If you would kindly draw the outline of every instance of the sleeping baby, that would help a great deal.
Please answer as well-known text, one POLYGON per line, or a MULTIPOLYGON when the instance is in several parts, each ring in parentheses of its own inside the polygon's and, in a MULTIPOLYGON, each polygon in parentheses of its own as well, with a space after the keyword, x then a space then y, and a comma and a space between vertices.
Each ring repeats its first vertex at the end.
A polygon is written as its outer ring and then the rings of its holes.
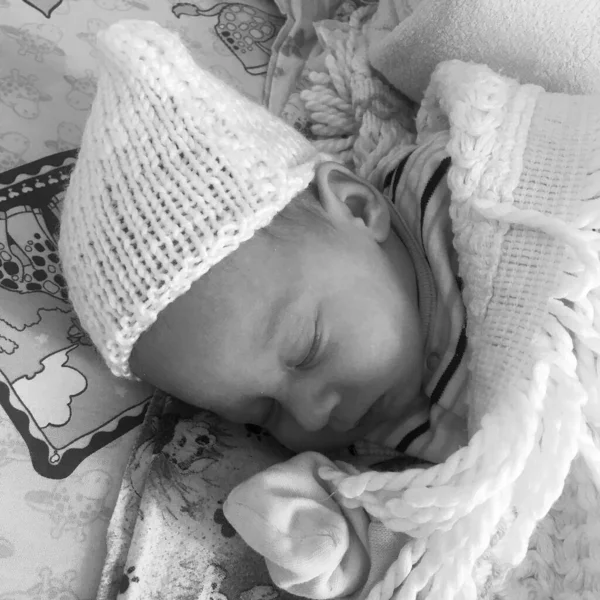
POLYGON ((265 557, 273 582, 292 593, 313 598, 364 597, 397 557, 408 536, 390 531, 360 508, 349 508, 337 502, 334 486, 321 475, 332 467, 351 473, 403 455, 438 464, 467 444, 465 387, 467 383, 465 314, 449 215, 447 131, 443 128, 419 140, 419 145, 398 147, 381 162, 368 182, 317 150, 295 130, 197 66, 175 35, 151 23, 131 21, 113 25, 99 37, 103 57, 98 89, 62 210, 60 253, 74 309, 109 368, 116 376, 142 379, 195 406, 208 409, 234 422, 258 424, 298 455, 251 478, 233 491, 223 510, 245 541, 265 557), (326 457, 342 456, 344 449, 352 464, 326 457))
MULTIPOLYGON (((194 65, 174 35, 151 24, 132 22, 111 27, 101 38, 104 57, 98 91, 63 208, 60 244, 63 266, 75 311, 111 370, 118 376, 140 378, 191 404, 214 412, 233 422, 259 424, 292 451, 329 451, 350 446, 365 465, 404 453, 432 462, 442 461, 466 441, 462 392, 465 381, 465 316, 452 251, 445 176, 449 166, 443 135, 419 147, 398 148, 381 166, 381 185, 376 187, 315 150, 298 132, 194 65)), ((352 532, 335 568, 307 546, 287 547, 259 534, 261 529, 243 510, 244 489, 239 489, 226 505, 227 515, 249 544, 265 554, 264 545, 273 547, 268 563, 275 582, 295 593, 317 598, 351 593, 365 584, 370 568, 366 513, 359 508, 347 522, 352 532), (309 571, 322 573, 301 584, 289 572, 298 561, 310 561, 309 571)), ((270 503, 274 524, 290 511, 281 490, 315 504, 304 516, 325 531, 341 514, 315 470, 328 461, 322 454, 307 453, 252 482, 254 499, 270 503), (275 474, 286 473, 287 483, 271 481, 275 474)))
MULTIPOLYGON (((192 63, 176 36, 149 23, 116 24, 102 35, 103 72, 62 211, 60 250, 72 302, 81 322, 115 375, 142 379, 193 405, 210 410, 232 421, 260 425, 293 451, 329 451, 350 446, 365 465, 404 453, 432 462, 441 461, 467 441, 461 395, 465 381, 465 316, 452 252, 445 177, 449 164, 442 135, 419 147, 398 148, 381 166, 381 187, 375 187, 326 155, 319 155, 299 133, 192 63)), ((367 515, 361 508, 347 516, 348 541, 332 570, 332 556, 315 555, 309 543, 286 548, 261 531, 242 506, 246 492, 240 488, 226 505, 227 515, 249 544, 266 555, 274 582, 297 594, 315 597, 332 597, 352 593, 365 584, 370 568, 367 515), (320 574, 300 583, 307 570, 320 574)), ((297 510, 316 528, 333 532, 342 513, 315 472, 330 459, 307 452, 248 483, 255 501, 269 503, 274 526, 297 510), (310 503, 308 511, 286 504, 290 495, 310 503)), ((303 530, 305 522, 285 525, 303 530)))
MULTIPOLYGON (((210 410, 234 422, 261 425, 292 451, 328 451, 349 446, 367 464, 404 453, 432 462, 441 461, 467 441, 461 393, 465 382, 465 317, 452 253, 445 175, 449 165, 443 135, 418 148, 400 148, 381 165, 381 187, 374 186, 326 156, 319 155, 299 133, 192 63, 176 36, 151 24, 131 22, 113 26, 102 35, 103 71, 63 209, 60 242, 63 265, 74 309, 114 374, 142 379, 189 403, 210 410)), ((327 505, 331 491, 316 478, 316 467, 329 459, 312 452, 283 465, 296 495, 327 505)), ((352 592, 365 583, 369 568, 369 546, 336 585, 329 575, 330 597, 352 592)), ((298 547, 272 561, 275 582, 299 594, 314 597, 323 579, 299 586, 278 575, 308 550, 298 547)), ((251 520, 235 518, 243 490, 226 507, 232 522, 249 543, 261 550, 264 540, 253 539, 259 528, 246 532, 251 520)), ((281 489, 261 488, 277 521, 281 489)), ((353 541, 362 536, 367 513, 350 518, 353 541)), ((327 513, 324 507, 318 525, 327 528, 327 513)))

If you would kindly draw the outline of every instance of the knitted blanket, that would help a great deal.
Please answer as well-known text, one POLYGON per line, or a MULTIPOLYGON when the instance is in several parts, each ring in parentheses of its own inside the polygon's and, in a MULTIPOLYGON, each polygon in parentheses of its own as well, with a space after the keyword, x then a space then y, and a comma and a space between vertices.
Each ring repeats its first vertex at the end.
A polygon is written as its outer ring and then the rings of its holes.
MULTIPOLYGON (((398 473, 369 472, 352 477, 333 470, 320 474, 333 482, 347 507, 361 506, 392 530, 405 532, 412 537, 382 581, 370 593, 369 600, 477 598, 600 598, 600 400, 600 233, 600 97, 553 95, 534 85, 522 85, 481 65, 452 61, 437 66, 427 90, 417 121, 419 139, 446 130, 452 165, 448 177, 452 197, 450 210, 468 314, 470 442, 441 465, 398 473)), ((342 106, 331 101, 345 72, 369 85, 377 102, 394 92, 373 78, 366 62, 358 15, 353 36, 332 41, 329 59, 330 82, 320 74, 303 96, 315 120, 327 120, 327 107, 342 106)), ((378 183, 377 162, 395 143, 393 124, 374 101, 355 113, 356 123, 316 143, 330 151, 340 139, 357 134, 354 168, 378 183)))

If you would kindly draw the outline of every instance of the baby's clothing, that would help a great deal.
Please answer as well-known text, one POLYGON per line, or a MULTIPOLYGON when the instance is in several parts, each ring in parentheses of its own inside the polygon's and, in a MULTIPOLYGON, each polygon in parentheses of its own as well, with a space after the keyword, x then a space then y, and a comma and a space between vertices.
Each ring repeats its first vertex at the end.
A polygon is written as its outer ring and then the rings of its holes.
POLYGON ((442 462, 466 442, 466 407, 463 394, 466 383, 467 370, 464 358, 466 347, 466 316, 461 294, 456 257, 452 245, 452 235, 449 208, 450 193, 447 186, 446 177, 450 162, 446 149, 447 133, 440 133, 416 147, 402 148, 389 155, 379 168, 382 175, 383 194, 389 199, 393 229, 409 250, 417 275, 420 310, 425 341, 423 390, 425 397, 417 399, 413 414, 401 422, 385 423, 369 434, 367 439, 410 455, 436 463, 442 462))
MULTIPOLYGON (((425 344, 423 394, 414 400, 402 422, 384 423, 368 434, 367 439, 353 445, 352 452, 364 466, 375 444, 432 462, 441 462, 467 442, 464 390, 466 385, 466 325, 448 209, 450 200, 446 177, 450 162, 446 151, 447 133, 439 133, 418 146, 400 148, 379 166, 375 179, 389 202, 393 229, 408 250, 415 268, 425 344)), ((295 594, 313 598, 332 598, 351 594, 358 599, 364 597, 372 585, 380 579, 397 555, 408 537, 390 531, 369 517, 362 508, 348 509, 336 503, 333 487, 318 476, 318 468, 334 464, 322 454, 307 452, 258 474, 236 488, 230 495, 224 507, 226 516, 248 544, 265 557, 270 574, 277 586, 295 594)), ((334 466, 357 474, 356 468, 337 461, 334 466)))

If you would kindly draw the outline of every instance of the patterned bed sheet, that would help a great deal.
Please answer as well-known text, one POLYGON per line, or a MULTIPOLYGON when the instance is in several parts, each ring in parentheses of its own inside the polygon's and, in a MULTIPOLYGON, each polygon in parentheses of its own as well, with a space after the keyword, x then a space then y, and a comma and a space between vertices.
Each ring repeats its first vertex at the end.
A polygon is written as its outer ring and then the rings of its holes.
POLYGON ((104 367, 68 305, 56 251, 60 204, 95 90, 96 65, 95 34, 104 27, 122 18, 152 19, 181 33, 197 61, 250 97, 262 102, 271 51, 284 20, 272 0, 246 0, 239 2, 153 0, 0 0, 0 516, 0 598, 39 598, 90 599, 96 596, 106 553, 106 533, 122 484, 123 474, 137 440, 154 391, 145 385, 116 380, 104 367))

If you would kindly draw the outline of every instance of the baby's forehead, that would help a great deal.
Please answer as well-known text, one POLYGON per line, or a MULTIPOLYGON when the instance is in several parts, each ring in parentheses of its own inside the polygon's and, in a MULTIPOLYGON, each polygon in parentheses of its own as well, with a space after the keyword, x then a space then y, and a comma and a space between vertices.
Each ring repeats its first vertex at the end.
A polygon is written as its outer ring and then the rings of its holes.
POLYGON ((250 313, 256 313, 258 308, 268 308, 272 299, 287 293, 290 287, 294 287, 298 279, 295 275, 297 271, 297 253, 290 251, 274 240, 255 234, 251 239, 243 243, 233 252, 216 264, 193 284, 182 302, 182 308, 201 318, 207 327, 218 325, 222 322, 238 319, 250 313))
POLYGON ((351 270, 351 265, 345 265, 343 247, 337 234, 323 234, 318 226, 310 225, 311 220, 317 222, 322 218, 317 214, 308 218, 302 205, 293 201, 267 226, 257 232, 198 279, 187 294, 194 294, 187 307, 205 320, 205 327, 215 330, 225 330, 241 321, 245 326, 240 332, 240 336, 250 329, 249 319, 256 330, 281 299, 303 295, 318 279, 322 280, 324 271, 331 267, 338 271, 351 270))

